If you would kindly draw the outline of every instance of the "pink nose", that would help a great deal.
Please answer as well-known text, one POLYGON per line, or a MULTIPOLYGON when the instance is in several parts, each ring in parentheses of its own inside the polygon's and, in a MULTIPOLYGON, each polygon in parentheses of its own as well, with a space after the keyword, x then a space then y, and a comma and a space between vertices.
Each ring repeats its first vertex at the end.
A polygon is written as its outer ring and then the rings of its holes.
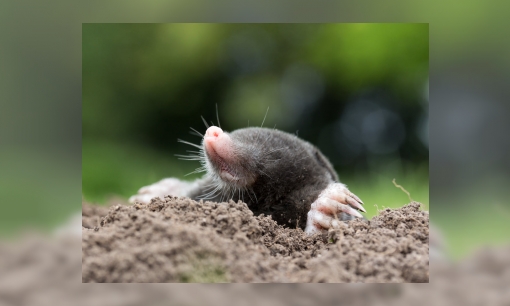
POLYGON ((210 126, 206 131, 205 138, 211 137, 216 138, 223 134, 223 130, 221 128, 214 126, 210 126))
POLYGON ((231 161, 234 157, 234 150, 232 141, 228 133, 224 132, 221 128, 214 126, 210 126, 206 131, 203 142, 204 148, 209 155, 210 158, 221 157, 222 160, 227 161, 231 161))

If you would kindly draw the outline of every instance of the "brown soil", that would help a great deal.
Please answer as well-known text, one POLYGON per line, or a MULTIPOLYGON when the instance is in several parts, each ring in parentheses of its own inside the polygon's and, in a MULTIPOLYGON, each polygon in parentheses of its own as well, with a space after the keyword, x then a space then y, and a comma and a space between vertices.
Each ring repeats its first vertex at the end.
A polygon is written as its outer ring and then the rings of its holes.
POLYGON ((430 284, 346 284, 341 286, 322 284, 138 284, 82 284, 82 264, 81 237, 75 233, 80 230, 80 225, 73 222, 60 227, 60 235, 49 236, 38 233, 30 233, 11 241, 0 241, 0 305, 32 305, 45 306, 74 305, 78 306, 185 305, 189 306, 202 305, 249 305, 262 306, 307 305, 315 304, 326 305, 390 305, 394 306, 417 305, 509 305, 510 291, 507 284, 510 283, 510 245, 483 249, 457 263, 452 263, 445 259, 431 256, 430 275, 430 284))
POLYGON ((420 210, 420 203, 413 202, 399 209, 385 209, 371 220, 354 220, 344 224, 341 228, 329 231, 327 235, 308 236, 300 229, 290 229, 279 226, 268 216, 254 216, 245 203, 230 203, 196 202, 187 198, 166 197, 165 201, 155 200, 150 204, 118 205, 107 208, 83 204, 82 239, 82 282, 429 282, 429 213, 420 210))

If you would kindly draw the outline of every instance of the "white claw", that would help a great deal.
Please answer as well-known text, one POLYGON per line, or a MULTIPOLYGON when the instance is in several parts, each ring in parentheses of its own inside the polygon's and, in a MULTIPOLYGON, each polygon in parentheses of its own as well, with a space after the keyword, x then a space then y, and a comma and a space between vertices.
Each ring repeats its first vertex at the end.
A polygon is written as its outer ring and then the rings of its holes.
POLYGON ((344 184, 338 183, 332 183, 320 194, 316 201, 312 203, 310 210, 307 217, 307 224, 305 230, 306 233, 311 234, 339 226, 338 214, 345 213, 360 218, 364 217, 357 211, 359 210, 366 212, 362 205, 361 201, 357 196, 350 192, 344 184))

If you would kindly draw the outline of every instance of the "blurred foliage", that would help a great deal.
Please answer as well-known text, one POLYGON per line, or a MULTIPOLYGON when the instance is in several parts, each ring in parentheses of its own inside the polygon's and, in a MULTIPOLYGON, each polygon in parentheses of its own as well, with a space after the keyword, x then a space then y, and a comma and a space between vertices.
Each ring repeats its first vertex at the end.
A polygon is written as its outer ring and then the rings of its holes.
POLYGON ((42 227, 46 229, 52 228, 57 224, 63 224, 69 217, 71 213, 75 213, 80 206, 80 177, 71 174, 80 170, 79 160, 69 156, 64 150, 55 146, 43 149, 33 145, 31 146, 2 146, 0 153, 0 161, 4 161, 0 168, 0 193, 2 197, 0 204, 0 237, 10 236, 23 230, 36 230, 42 227))
POLYGON ((139 188, 165 177, 180 177, 196 168, 196 164, 179 161, 172 155, 185 152, 187 146, 177 143, 177 137, 199 143, 199 138, 188 137, 189 127, 205 130, 200 116, 216 123, 216 105, 218 106, 220 125, 227 131, 251 125, 260 125, 265 117, 264 125, 295 133, 318 146, 334 164, 342 180, 368 204, 369 215, 376 214, 376 208, 400 206, 408 202, 407 196, 390 183, 394 177, 428 208, 428 147, 427 135, 428 97, 428 24, 83 24, 83 193, 86 199, 103 203, 112 195, 130 196, 139 188))

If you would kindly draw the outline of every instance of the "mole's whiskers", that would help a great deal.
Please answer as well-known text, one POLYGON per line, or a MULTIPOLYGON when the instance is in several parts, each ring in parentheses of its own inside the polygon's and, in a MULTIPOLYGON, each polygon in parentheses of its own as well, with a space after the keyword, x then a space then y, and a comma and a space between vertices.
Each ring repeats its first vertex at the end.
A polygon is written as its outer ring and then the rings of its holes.
POLYGON ((203 138, 205 136, 192 127, 189 128, 194 132, 190 132, 190 134, 198 136, 203 138))
POLYGON ((186 141, 179 139, 178 138, 178 142, 179 142, 190 145, 197 148, 202 150, 202 147, 199 145, 186 141))

